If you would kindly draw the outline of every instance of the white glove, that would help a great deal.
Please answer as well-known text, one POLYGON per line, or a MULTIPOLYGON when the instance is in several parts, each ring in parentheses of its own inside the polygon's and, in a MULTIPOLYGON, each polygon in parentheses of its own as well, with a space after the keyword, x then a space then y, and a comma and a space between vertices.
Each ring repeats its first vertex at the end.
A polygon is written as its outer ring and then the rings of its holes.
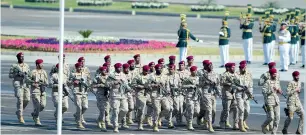
POLYGON ((223 36, 224 36, 224 33, 223 32, 219 32, 220 35, 223 36))
POLYGON ((203 40, 200 40, 197 42, 202 43, 203 43, 203 40))

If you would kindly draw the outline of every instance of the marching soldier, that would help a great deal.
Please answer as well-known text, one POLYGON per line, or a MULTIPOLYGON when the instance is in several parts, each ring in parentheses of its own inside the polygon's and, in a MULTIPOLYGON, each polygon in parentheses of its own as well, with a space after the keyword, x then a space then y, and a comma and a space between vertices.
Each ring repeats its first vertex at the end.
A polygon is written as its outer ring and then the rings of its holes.
POLYGON ((297 60, 297 54, 296 56, 297 50, 297 44, 298 40, 297 39, 298 33, 299 31, 298 26, 295 25, 294 20, 295 22, 294 18, 294 14, 295 15, 293 11, 291 14, 291 17, 290 24, 288 28, 288 29, 291 35, 290 45, 290 49, 289 53, 290 57, 290 65, 295 65, 297 60))
MULTIPOLYGON (((63 72, 66 77, 69 78, 71 71, 70 73, 70 68, 68 64, 66 63, 65 62, 65 53, 63 56, 63 61, 64 65, 63 69, 64 67, 64 72, 63 72)), ((50 73, 49 74, 51 78, 52 74, 58 72, 58 67, 57 69, 55 64, 51 69, 50 73)), ((59 59, 59 56, 58 57, 59 59)))
POLYGON ((284 72, 288 70, 289 60, 289 51, 290 45, 289 43, 291 39, 291 35, 289 31, 286 28, 287 24, 286 23, 282 23, 281 26, 279 33, 279 47, 280 57, 281 69, 280 71, 284 72))
POLYGON ((87 73, 82 71, 82 62, 81 64, 80 62, 75 64, 75 71, 77 72, 72 73, 69 80, 70 80, 71 83, 73 83, 73 90, 75 102, 76 109, 76 113, 74 115, 77 125, 77 128, 83 129, 86 128, 82 125, 85 124, 84 116, 83 115, 88 108, 88 99, 87 92, 88 88, 90 85, 89 79, 90 79, 87 73))
POLYGON ((154 73, 155 73, 155 62, 150 62, 148 65, 150 69, 149 72, 149 74, 154 73))
POLYGON ((169 57, 169 62, 170 63, 166 64, 167 69, 169 66, 170 65, 175 65, 176 56, 172 56, 174 55, 170 56, 169 57))
POLYGON ((191 74, 183 79, 182 82, 182 88, 187 90, 186 91, 185 93, 186 95, 185 97, 186 101, 185 116, 187 123, 187 129, 190 130, 194 130, 193 125, 193 118, 198 116, 200 111, 199 94, 200 93, 199 90, 198 85, 199 87, 199 78, 197 75, 197 68, 196 66, 192 66, 190 69, 191 74))
POLYGON ((271 58, 270 54, 271 50, 272 38, 272 33, 273 29, 271 25, 270 24, 270 19, 268 18, 269 16, 269 12, 267 12, 266 15, 265 23, 263 27, 261 26, 261 22, 259 26, 259 30, 262 34, 263 32, 263 43, 264 59, 264 64, 262 65, 266 65, 270 62, 271 58))
POLYGON ((182 61, 187 55, 188 40, 191 38, 192 39, 197 42, 203 43, 203 41, 198 39, 191 33, 189 29, 187 29, 186 15, 182 14, 181 15, 181 26, 177 33, 179 38, 178 37, 178 42, 176 46, 178 49, 179 47, 179 51, 180 59, 178 60, 182 61))
MULTIPOLYGON (((306 31, 305 33, 306 29, 306 22, 303 23, 305 24, 302 24, 299 34, 301 35, 301 39, 300 37, 301 41, 301 46, 302 60, 302 64, 301 68, 305 68, 306 62, 305 58, 306 60, 305 50, 306 52, 305 43, 305 35, 306 31)), ((306 16, 305 14, 304 16, 306 16)), ((305 18, 304 20, 306 20, 305 18)))
POLYGON ((266 82, 263 87, 263 91, 262 92, 264 97, 265 103, 265 105, 267 109, 267 114, 268 116, 266 120, 261 127, 262 127, 262 131, 265 135, 267 132, 267 127, 273 120, 273 126, 271 130, 272 130, 272 134, 276 134, 277 131, 280 118, 280 107, 279 103, 280 103, 277 93, 282 94, 282 90, 281 90, 279 81, 276 79, 277 75, 277 71, 274 67, 273 69, 270 69, 269 71, 271 78, 268 80, 266 82))
MULTIPOLYGON (((58 86, 59 84, 59 64, 56 64, 54 71, 54 72, 51 76, 50 80, 50 84, 52 89, 52 100, 54 104, 55 109, 54 116, 57 121, 58 102, 59 100, 58 86)), ((68 76, 64 75, 63 78, 63 90, 62 107, 62 114, 67 111, 69 107, 68 100, 69 89, 67 84, 68 80, 68 76)))
POLYGON ((194 66, 194 57, 193 56, 189 56, 185 59, 187 60, 186 70, 190 70, 191 67, 194 66))
POLYGON ((104 62, 106 63, 110 63, 111 65, 111 59, 110 55, 106 55, 104 58, 104 62))
POLYGON ((150 67, 146 65, 144 65, 142 69, 142 73, 138 75, 133 79, 132 84, 132 85, 136 92, 136 104, 137 114, 136 118, 138 122, 138 130, 143 130, 143 121, 145 114, 145 107, 148 105, 146 104, 151 102, 150 101, 148 92, 147 88, 148 89, 147 85, 148 85, 149 74, 148 73, 150 69, 150 67))
MULTIPOLYGON (((253 45, 253 41, 252 30, 254 26, 254 23, 252 19, 251 21, 251 16, 252 8, 251 4, 248 4, 248 12, 246 16, 246 18, 243 23, 242 20, 240 20, 240 29, 244 30, 243 31, 242 36, 243 42, 243 46, 245 57, 246 60, 248 64, 250 64, 252 60, 253 45)), ((243 18, 239 18, 241 19, 243 18)))
POLYGON ((28 104, 30 100, 30 90, 29 85, 28 85, 25 83, 28 75, 29 75, 30 71, 28 64, 24 63, 24 54, 21 52, 16 55, 18 61, 17 63, 12 65, 10 69, 9 76, 9 78, 13 79, 13 83, 15 96, 17 99, 17 109, 16 114, 19 121, 19 123, 24 124, 25 122, 23 116, 23 111, 26 107, 28 104))
MULTIPOLYGON (((161 71, 165 76, 168 72, 168 70, 165 64, 164 59, 165 58, 160 58, 158 61, 158 63, 161 67, 162 68, 161 71)), ((156 68, 155 69, 156 71, 156 68)))
POLYGON ((97 88, 96 95, 97 102, 97 106, 99 110, 99 116, 97 121, 99 129, 100 127, 102 131, 106 131, 106 127, 105 122, 110 122, 106 120, 109 119, 110 108, 109 97, 109 87, 107 87, 106 82, 106 81, 108 77, 107 68, 106 66, 103 66, 99 68, 100 72, 100 74, 96 75, 93 81, 93 87, 96 88, 97 88), (109 118, 106 118, 107 117, 109 118))
POLYGON ((300 20, 299 19, 299 15, 300 11, 299 8, 296 8, 295 11, 295 19, 294 24, 296 25, 297 31, 296 38, 297 42, 295 54, 296 59, 296 63, 298 63, 299 57, 300 48, 300 44, 299 39, 300 41, 299 33, 300 29, 299 24, 300 20))
POLYGON ((229 14, 228 12, 225 13, 225 17, 222 21, 222 26, 219 33, 219 44, 221 59, 221 66, 220 66, 221 68, 224 67, 225 63, 228 63, 229 61, 229 39, 231 35, 231 32, 229 27, 228 26, 227 18, 229 14))
POLYGON ((275 49, 273 48, 275 48, 276 38, 275 34, 277 27, 277 22, 274 22, 274 15, 272 15, 273 13, 273 8, 269 8, 270 13, 269 16, 271 26, 272 30, 271 35, 272 33, 271 39, 272 37, 272 40, 270 48, 270 52, 268 52, 270 56, 270 62, 273 62, 274 60, 275 53, 275 49))
POLYGON ((31 86, 32 99, 34 108, 34 110, 31 114, 35 123, 35 125, 41 125, 39 117, 39 113, 44 110, 44 109, 46 106, 46 92, 45 90, 48 85, 48 76, 46 72, 43 68, 43 61, 42 59, 38 59, 35 61, 36 65, 36 69, 32 70, 29 76, 29 78, 28 82, 31 86))
POLYGON ((142 73, 141 69, 142 67, 141 61, 140 54, 136 54, 135 56, 134 54, 134 58, 133 56, 135 63, 135 67, 137 71, 138 69, 138 73, 142 73))
POLYGON ((292 80, 288 85, 287 90, 287 96, 288 94, 287 101, 287 108, 285 108, 285 112, 287 116, 287 118, 285 122, 284 127, 282 131, 283 134, 288 134, 287 131, 293 117, 295 111, 299 117, 300 117, 298 127, 296 133, 297 134, 302 134, 303 129, 303 125, 304 119, 303 121, 304 115, 304 110, 302 106, 301 102, 299 98, 299 95, 301 91, 301 86, 302 88, 301 82, 299 79, 299 73, 298 71, 294 71, 292 74, 293 78, 293 82, 292 80))
POLYGON ((116 133, 120 132, 119 131, 118 128, 119 126, 118 121, 121 121, 122 123, 122 128, 129 128, 129 126, 128 126, 125 118, 128 111, 128 104, 127 100, 126 93, 130 91, 130 87, 126 84, 128 84, 126 76, 122 71, 122 65, 121 63, 117 63, 113 66, 115 67, 115 71, 113 74, 109 75, 106 81, 107 86, 110 88, 110 94, 109 92, 110 98, 110 105, 112 109, 112 121, 114 129, 113 131, 116 133))

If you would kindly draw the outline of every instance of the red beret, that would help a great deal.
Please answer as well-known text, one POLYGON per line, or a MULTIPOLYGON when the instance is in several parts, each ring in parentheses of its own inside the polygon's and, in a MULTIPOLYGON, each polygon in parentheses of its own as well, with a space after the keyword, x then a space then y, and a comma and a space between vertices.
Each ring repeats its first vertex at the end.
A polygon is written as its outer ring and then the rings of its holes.
POLYGON ((161 58, 158 60, 158 64, 162 64, 160 63, 164 62, 164 60, 165 59, 161 58))
POLYGON ((185 61, 180 61, 179 64, 185 64, 185 61))
POLYGON ((189 60, 193 59, 193 56, 189 56, 185 59, 189 60))
POLYGON ((127 63, 125 63, 124 65, 123 63, 123 68, 129 68, 131 66, 127 63))
POLYGON ((161 68, 163 66, 161 64, 157 64, 156 66, 155 64, 155 69, 161 68))
POLYGON ((169 60, 175 60, 176 58, 176 56, 172 56, 174 55, 170 56, 169 55, 169 60))
POLYGON ((230 62, 229 67, 231 67, 235 66, 235 63, 231 63, 230 62))
POLYGON ((19 52, 16 56, 16 57, 20 57, 24 55, 22 52, 19 52))
POLYGON ((104 60, 106 60, 110 58, 110 55, 106 55, 104 58, 104 60))
POLYGON ((128 60, 128 62, 127 63, 131 65, 131 64, 135 62, 134 60, 128 60))
POLYGON ((292 74, 292 76, 299 76, 300 73, 298 71, 294 71, 292 74))
POLYGON ((85 61, 84 57, 80 57, 78 60, 78 62, 82 62, 84 59, 85 61))
POLYGON ((43 60, 42 59, 38 59, 34 62, 37 64, 39 64, 43 63, 43 60))
POLYGON ((109 66, 111 64, 108 62, 106 62, 102 65, 105 66, 109 66))
POLYGON ((75 64, 75 66, 76 68, 81 67, 82 64, 79 62, 75 64))
POLYGON ((100 71, 107 70, 107 66, 100 66, 99 69, 100 71))
POLYGON ((116 68, 121 68, 122 66, 122 64, 121 63, 117 63, 113 66, 116 68))
POLYGON ((133 56, 134 59, 141 56, 139 55, 141 54, 137 54, 133 56))
POLYGON ((169 65, 170 70, 171 69, 175 69, 175 65, 174 64, 170 64, 172 65, 169 65))
POLYGON ((245 61, 242 61, 239 63, 240 65, 245 64, 247 64, 247 61, 243 60, 245 61))
POLYGON ((192 66, 190 69, 191 73, 192 71, 196 71, 197 69, 197 67, 196 66, 192 66))
POLYGON ((60 63, 56 64, 56 68, 59 68, 59 64, 60 63))
POLYGON ((238 67, 241 68, 245 68, 246 66, 246 64, 242 64, 238 67))
POLYGON ((204 60, 202 63, 206 65, 209 65, 210 64, 210 60, 204 60))
POLYGON ((150 66, 155 65, 155 63, 154 62, 150 62, 149 65, 150 66))
POLYGON ((276 66, 276 63, 274 62, 270 62, 268 65, 269 68, 273 68, 271 67, 276 66))
POLYGON ((269 73, 272 74, 277 73, 277 70, 274 68, 273 68, 269 70, 269 73))
POLYGON ((150 69, 151 68, 147 65, 145 65, 142 67, 143 71, 149 71, 150 69))

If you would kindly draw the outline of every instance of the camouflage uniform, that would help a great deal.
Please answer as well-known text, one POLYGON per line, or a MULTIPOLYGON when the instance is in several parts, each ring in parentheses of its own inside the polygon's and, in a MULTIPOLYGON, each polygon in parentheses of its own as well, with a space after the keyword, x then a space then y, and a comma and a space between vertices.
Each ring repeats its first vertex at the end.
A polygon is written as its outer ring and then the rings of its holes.
POLYGON ((103 76, 102 74, 98 74, 93 81, 93 86, 94 84, 97 88, 96 96, 97 102, 97 106, 99 110, 98 125, 100 129, 101 127, 104 131, 106 128, 105 124, 106 120, 106 116, 109 116, 110 109, 109 100, 109 89, 106 85, 106 81, 108 77, 108 75, 103 76))
MULTIPOLYGON (((245 127, 247 127, 245 122, 250 110, 249 95, 247 95, 245 90, 241 88, 238 88, 235 96, 236 98, 238 110, 239 124, 239 129, 244 132, 246 131, 245 127)), ((240 71, 238 72, 237 72, 239 79, 239 81, 240 85, 245 86, 248 88, 248 93, 249 91, 252 96, 253 90, 253 85, 252 74, 248 71, 246 71, 243 75, 240 71)))
POLYGON ((238 122, 236 118, 235 105, 235 91, 232 91, 236 89, 235 87, 232 87, 233 81, 233 79, 237 77, 235 73, 234 74, 228 73, 230 72, 226 72, 222 74, 221 78, 222 94, 222 103, 223 109, 220 116, 220 121, 219 123, 222 128, 228 127, 232 127, 231 126, 229 123, 228 117, 229 115, 230 109, 234 108, 234 124, 237 125, 238 125, 238 122))
POLYGON ((182 84, 183 89, 186 89, 186 95, 185 97, 186 101, 185 116, 187 123, 187 129, 190 130, 194 130, 193 125, 192 127, 193 118, 198 116, 200 111, 199 96, 198 85, 199 87, 199 77, 197 76, 191 76, 191 75, 183 79, 182 84), (192 82, 192 83, 190 82, 191 80, 192 82))
POLYGON ((122 123, 122 127, 127 128, 128 128, 126 121, 124 118, 126 115, 128 111, 128 104, 126 94, 126 88, 123 88, 121 87, 122 85, 129 86, 124 84, 128 84, 126 76, 124 73, 120 72, 121 73, 114 72, 114 73, 110 75, 107 79, 106 83, 107 85, 110 89, 109 98, 110 96, 110 105, 112 109, 112 117, 111 117, 114 129, 114 132, 118 132, 118 128, 119 126, 118 121, 121 121, 122 123), (121 84, 116 84, 115 81, 121 81, 121 84), (115 78, 110 78, 113 77, 115 78))
POLYGON ((76 121, 79 128, 84 128, 82 123, 84 120, 84 119, 83 115, 88 108, 88 95, 86 85, 89 86, 90 84, 90 77, 86 72, 82 72, 82 71, 80 72, 75 72, 71 74, 70 79, 70 80, 72 83, 77 80, 79 81, 79 84, 74 84, 73 86, 73 90, 75 102, 76 108, 76 112, 74 115, 76 121), (82 81, 83 78, 83 83, 81 83, 82 81))
POLYGON ((33 119, 34 120, 36 125, 40 125, 39 114, 42 110, 43 111, 46 105, 46 92, 42 89, 45 89, 46 86, 48 86, 48 76, 45 70, 41 69, 40 70, 36 69, 33 69, 29 77, 29 83, 33 86, 31 87, 32 99, 34 108, 34 112, 32 113, 33 119), (35 87, 34 84, 36 83, 40 83, 38 87, 35 87))
POLYGON ((141 63, 137 64, 135 62, 135 69, 134 70, 140 74, 141 72, 142 74, 142 67, 143 65, 141 63))
MULTIPOLYGON (((132 113, 134 109, 135 106, 134 101, 135 91, 133 90, 134 91, 130 91, 126 93, 126 95, 128 103, 128 107, 129 111, 128 111, 126 116, 128 124, 132 124, 133 123, 132 118, 133 113, 132 115, 132 113)), ((135 78, 135 76, 139 73, 134 70, 133 71, 129 71, 129 73, 127 74, 125 74, 129 85, 131 85, 133 78, 135 78)))
POLYGON ((134 78, 132 82, 132 86, 133 86, 136 92, 136 104, 137 114, 136 118, 138 122, 138 129, 143 130, 143 123, 145 111, 145 107, 149 104, 147 103, 151 103, 149 96, 148 91, 147 85, 149 77, 149 74, 146 75, 140 74, 134 78), (140 88, 140 87, 144 87, 145 88, 140 88))
POLYGON ((22 72, 26 75, 29 75, 30 70, 29 66, 25 63, 19 64, 20 63, 16 63, 11 66, 9 74, 9 78, 12 78, 13 80, 12 82, 13 84, 15 96, 17 99, 17 109, 16 113, 18 120, 19 118, 20 123, 24 123, 23 116, 23 111, 28 104, 30 100, 30 91, 29 87, 25 82, 27 78, 26 77, 28 76, 20 76, 18 72, 18 71, 22 72))
MULTIPOLYGON (((64 63, 64 67, 62 68, 64 68, 64 72, 63 72, 66 77, 69 78, 70 74, 71 73, 70 68, 68 64, 64 63)), ((50 73, 48 74, 51 76, 55 73, 56 73, 58 69, 57 70, 56 65, 54 65, 51 69, 50 73)))
MULTIPOLYGON (((50 83, 52 88, 52 100, 54 104, 55 109, 56 108, 54 113, 54 117, 57 118, 58 101, 59 97, 58 88, 59 74, 57 73, 53 73, 50 79, 50 83)), ((62 101, 62 113, 63 113, 67 111, 69 106, 68 101, 68 96, 63 96, 62 101)), ((63 81, 64 79, 63 84, 65 84, 66 89, 69 89, 67 85, 68 78, 64 74, 63 78, 64 76, 63 81)))
POLYGON ((280 87, 280 82, 277 80, 267 80, 263 87, 263 92, 262 92, 264 97, 266 108, 267 106, 267 112, 268 116, 265 122, 263 123, 262 128, 266 128, 267 125, 270 124, 271 121, 273 121, 273 126, 272 133, 276 133, 276 131, 277 131, 280 118, 280 107, 279 102, 280 104, 279 98, 275 90, 274 91, 274 87, 277 89, 281 88, 280 87))
POLYGON ((301 102, 299 98, 299 93, 295 90, 300 89, 301 89, 301 83, 300 81, 296 82, 297 81, 291 81, 288 86, 287 89, 287 96, 288 94, 287 103, 287 107, 289 116, 287 116, 287 118, 285 122, 283 130, 287 131, 288 128, 290 124, 292 119, 295 111, 299 117, 300 117, 299 122, 297 129, 297 134, 302 134, 303 129, 303 124, 304 110, 302 106, 301 102))

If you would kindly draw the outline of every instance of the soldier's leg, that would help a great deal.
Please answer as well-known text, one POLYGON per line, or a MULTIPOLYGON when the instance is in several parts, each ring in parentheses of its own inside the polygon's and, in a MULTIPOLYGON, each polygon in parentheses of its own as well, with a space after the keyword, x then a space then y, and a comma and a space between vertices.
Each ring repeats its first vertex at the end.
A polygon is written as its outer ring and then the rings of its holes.
POLYGON ((194 117, 195 117, 199 116, 200 110, 200 104, 198 100, 194 101, 194 117))
POLYGON ((138 128, 139 130, 143 130, 143 122, 145 110, 146 105, 147 101, 147 97, 146 96, 138 95, 136 99, 136 108, 134 109, 137 109, 137 114, 136 118, 138 122, 138 128))
POLYGON ((298 134, 302 134, 303 132, 304 117, 304 110, 301 106, 297 108, 299 109, 296 111, 297 115, 301 118, 299 118, 299 122, 298 127, 296 133, 298 134))
POLYGON ((248 57, 248 48, 249 50, 248 46, 249 47, 248 43, 248 39, 243 39, 243 48, 245 59, 246 60, 248 61, 249 60, 248 57))
POLYGON ((237 104, 238 112, 239 126, 240 131, 245 132, 246 132, 246 130, 244 126, 244 119, 245 107, 244 109, 245 105, 245 102, 243 98, 237 98, 237 104))
POLYGON ((225 54, 226 56, 225 50, 225 46, 223 45, 219 45, 220 51, 221 65, 222 66, 226 65, 225 64, 225 59, 226 61, 225 56, 226 58, 225 54))
POLYGON ((152 100, 150 96, 151 95, 147 95, 147 99, 146 108, 147 106, 146 110, 147 108, 146 112, 147 110, 146 115, 144 121, 145 124, 146 122, 149 126, 153 126, 152 118, 154 110, 153 112, 153 104, 151 100, 152 100))
POLYGON ((107 125, 108 126, 112 126, 110 118, 111 116, 110 111, 111 113, 111 109, 109 100, 108 97, 106 103, 105 116, 105 121, 107 125))
POLYGON ((17 98, 17 102, 16 106, 17 104, 17 109, 16 114, 18 119, 20 123, 24 123, 23 116, 23 107, 24 109, 23 105, 24 106, 23 102, 24 104, 23 100, 24 100, 23 90, 18 83, 18 86, 17 83, 14 83, 14 87, 15 97, 17 98))
POLYGON ((76 94, 74 94, 75 105, 76 107, 76 112, 74 116, 75 116, 75 119, 77 124, 77 128, 79 128, 83 129, 84 127, 81 120, 82 110, 82 95, 76 94))
POLYGON ((267 127, 273 120, 274 122, 274 107, 272 106, 267 106, 267 118, 263 124, 262 127, 262 132, 265 134, 267 131, 267 127))
POLYGON ((118 132, 118 128, 119 126, 118 122, 119 118, 120 106, 120 100, 116 99, 112 99, 111 98, 110 103, 112 110, 112 118, 111 116, 112 120, 110 121, 112 121, 114 129, 114 132, 118 132))
POLYGON ((132 94, 131 94, 129 95, 128 96, 128 110, 129 108, 127 115, 127 120, 128 124, 132 124, 133 123, 132 119, 133 113, 132 113, 134 109, 135 104, 134 103, 134 98, 132 94))
POLYGON ((230 108, 232 103, 232 99, 222 99, 222 103, 223 107, 222 114, 220 118, 220 123, 219 123, 221 128, 225 128, 226 125, 229 129, 231 127, 227 121, 228 119, 230 108))
POLYGON ((214 124, 216 111, 216 97, 214 95, 211 97, 212 101, 212 124, 214 124))
POLYGON ((126 116, 128 112, 129 111, 127 98, 124 98, 120 100, 120 109, 118 119, 121 120, 122 120, 122 128, 129 128, 128 124, 127 126, 127 121, 126 116))
POLYGON ((168 128, 174 128, 172 121, 173 104, 172 98, 170 97, 164 97, 161 102, 161 106, 162 110, 160 116, 160 118, 165 117, 165 118, 168 122, 168 128))
POLYGON ((52 100, 54 104, 55 109, 54 116, 56 120, 57 118, 58 104, 58 92, 53 92, 52 95, 52 100))
POLYGON ((153 131, 157 131, 155 132, 159 131, 158 127, 159 117, 160 119, 161 107, 161 101, 160 99, 152 98, 151 99, 151 100, 153 104, 153 113, 154 111, 153 115, 154 113, 153 118, 153 131))
POLYGON ((239 127, 239 121, 238 110, 238 106, 237 99, 233 99, 232 101, 231 108, 233 114, 233 118, 234 124, 233 129, 237 129, 238 131, 239 127))
POLYGON ((273 123, 274 121, 273 125, 274 127, 273 128, 272 133, 276 134, 276 133, 278 129, 280 118, 280 106, 278 105, 277 104, 274 108, 274 118, 273 123))
POLYGON ((179 125, 182 121, 183 114, 184 110, 184 102, 185 104, 184 100, 184 96, 182 95, 180 95, 179 98, 179 109, 177 117, 178 117, 178 123, 179 125))
POLYGON ((189 99, 187 99, 186 102, 186 107, 185 116, 187 123, 187 129, 190 130, 194 130, 192 123, 193 122, 194 112, 194 104, 193 100, 189 99))
POLYGON ((200 102, 201 100, 200 105, 200 111, 198 116, 197 117, 197 125, 202 125, 203 123, 203 119, 204 117, 205 121, 207 120, 205 116, 206 110, 207 112, 206 108, 207 100, 205 96, 204 98, 205 94, 204 96, 200 98, 200 102))
POLYGON ((41 98, 40 103, 40 112, 43 111, 46 106, 46 100, 47 96, 46 98, 46 92, 43 92, 40 97, 41 98))
POLYGON ((83 94, 82 97, 82 112, 81 119, 83 124, 86 124, 85 117, 84 119, 84 114, 88 108, 88 95, 87 94, 83 94))
POLYGON ((205 127, 207 127, 207 128, 210 132, 214 132, 214 130, 212 126, 212 101, 211 97, 212 97, 214 96, 210 94, 208 95, 204 95, 204 98, 202 99, 206 99, 203 101, 205 101, 205 105, 204 107, 206 111, 205 116, 206 121, 207 119, 207 123, 205 123, 205 127))
POLYGON ((245 100, 244 103, 244 116, 243 120, 245 129, 249 129, 249 128, 246 122, 247 119, 250 111, 250 101, 249 100, 245 100))
POLYGON ((67 111, 69 107, 68 98, 68 96, 64 96, 63 98, 62 105, 62 113, 68 112, 67 111))
POLYGON ((41 101, 40 94, 41 93, 32 93, 32 99, 34 111, 31 113, 34 121, 35 123, 35 125, 41 125, 39 118, 40 106, 41 108, 40 103, 41 102, 40 99, 41 101))
POLYGON ((25 109, 29 102, 31 97, 30 98, 31 92, 30 94, 30 89, 25 86, 23 89, 24 94, 23 95, 23 111, 25 109))
POLYGON ((283 134, 287 134, 287 130, 292 120, 294 115, 295 107, 294 106, 290 106, 286 109, 288 109, 288 115, 284 123, 284 126, 282 132, 283 134))

